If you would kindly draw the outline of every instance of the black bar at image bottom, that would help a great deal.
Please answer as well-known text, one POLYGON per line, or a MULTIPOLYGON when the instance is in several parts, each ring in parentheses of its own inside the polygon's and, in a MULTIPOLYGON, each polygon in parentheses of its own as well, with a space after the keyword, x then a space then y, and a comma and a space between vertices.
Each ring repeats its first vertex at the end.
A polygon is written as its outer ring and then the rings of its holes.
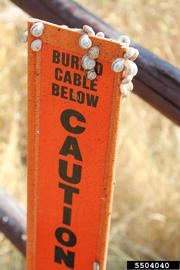
POLYGON ((144 269, 148 270, 149 269, 162 269, 166 270, 167 269, 171 269, 176 270, 174 269, 179 269, 180 263, 180 261, 127 261, 127 269, 144 269))

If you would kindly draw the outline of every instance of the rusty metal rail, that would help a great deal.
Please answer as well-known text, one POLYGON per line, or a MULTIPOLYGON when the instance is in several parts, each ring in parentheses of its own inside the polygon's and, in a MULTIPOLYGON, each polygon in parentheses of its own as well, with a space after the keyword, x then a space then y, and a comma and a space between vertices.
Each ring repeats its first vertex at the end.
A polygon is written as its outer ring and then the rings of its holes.
POLYGON ((19 250, 24 256, 26 252, 26 214, 24 210, 13 197, 8 194, 4 189, 0 188, 0 231, 4 233, 4 234, 19 250))

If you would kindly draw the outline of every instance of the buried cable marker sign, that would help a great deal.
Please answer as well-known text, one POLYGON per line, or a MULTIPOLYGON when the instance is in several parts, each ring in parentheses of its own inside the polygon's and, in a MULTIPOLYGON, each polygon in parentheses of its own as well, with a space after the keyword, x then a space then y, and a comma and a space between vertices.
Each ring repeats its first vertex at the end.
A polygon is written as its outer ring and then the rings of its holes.
POLYGON ((65 270, 69 269, 82 270, 104 270, 105 266, 112 200, 113 181, 113 171, 115 156, 115 149, 121 94, 118 88, 121 82, 122 72, 118 73, 113 72, 111 67, 114 60, 123 56, 126 51, 125 47, 121 47, 119 43, 105 38, 90 36, 93 46, 98 46, 100 50, 94 69, 98 76, 93 80, 87 79, 87 73, 81 65, 82 58, 88 52, 78 44, 82 33, 63 27, 42 21, 36 30, 32 26, 39 21, 31 18, 28 24, 28 153, 28 225, 27 270, 65 270))

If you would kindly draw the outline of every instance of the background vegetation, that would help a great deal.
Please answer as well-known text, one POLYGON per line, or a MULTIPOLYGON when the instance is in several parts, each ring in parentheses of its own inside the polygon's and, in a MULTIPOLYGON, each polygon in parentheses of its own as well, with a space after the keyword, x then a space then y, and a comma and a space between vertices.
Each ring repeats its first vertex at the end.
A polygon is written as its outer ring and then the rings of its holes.
MULTIPOLYGON (((116 172, 117 185, 115 190, 113 214, 109 249, 108 270, 115 270, 120 269, 122 261, 129 256, 135 259, 179 259, 180 249, 180 180, 180 129, 134 95, 131 95, 123 106, 121 121, 121 126, 118 143, 118 154, 116 172)), ((1 31, 0 48, 0 183, 6 190, 17 198, 24 207, 26 207, 26 106, 27 99, 26 76, 26 45, 22 42, 28 16, 8 1, 0 0, 0 27, 1 31)), ((164 1, 152 0, 99 0, 95 1, 79 0, 78 2, 88 8, 103 19, 161 57, 177 66, 180 61, 180 51, 178 47, 180 43, 180 9, 179 0, 164 1)), ((25 270, 25 261, 16 249, 0 233, 0 270, 25 270)))

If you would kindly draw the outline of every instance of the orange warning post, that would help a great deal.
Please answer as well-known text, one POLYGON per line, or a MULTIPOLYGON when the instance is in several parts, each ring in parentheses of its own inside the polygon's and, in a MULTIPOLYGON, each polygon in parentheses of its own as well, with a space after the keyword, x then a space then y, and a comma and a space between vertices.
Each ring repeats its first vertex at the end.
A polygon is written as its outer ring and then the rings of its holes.
MULTIPOLYGON (((42 49, 38 52, 31 51, 31 43, 35 39, 29 32, 28 37, 28 119, 28 225, 27 270, 65 270, 69 269, 82 270, 93 270, 93 262, 98 262, 101 270, 105 269, 107 246, 111 208, 113 184, 113 169, 115 157, 115 147, 118 124, 118 120, 120 105, 120 95, 119 86, 121 78, 110 69, 113 59, 123 56, 124 50, 118 43, 92 36, 93 44, 100 47, 100 56, 97 61, 96 70, 98 77, 92 81, 87 80, 86 75, 81 66, 81 60, 86 51, 79 47, 79 41, 80 33, 44 22, 44 32, 41 38, 42 42, 42 49)), ((32 24, 38 20, 29 20, 29 30, 32 24)))

